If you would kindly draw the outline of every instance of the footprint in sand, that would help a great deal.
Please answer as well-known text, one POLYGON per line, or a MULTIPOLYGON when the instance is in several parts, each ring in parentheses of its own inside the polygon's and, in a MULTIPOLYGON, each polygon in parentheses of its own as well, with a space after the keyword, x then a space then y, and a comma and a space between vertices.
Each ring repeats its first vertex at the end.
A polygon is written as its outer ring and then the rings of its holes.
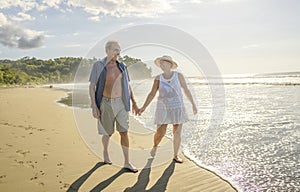
POLYGON ((57 167, 59 167, 59 171, 58 169, 60 175, 61 172, 62 174, 64 167, 63 169, 64 165, 63 163, 59 163, 58 162, 57 167))
POLYGON ((63 169, 64 165, 63 163, 59 163, 57 164, 58 170, 58 175, 55 176, 58 178, 62 175, 60 174, 64 172, 64 167, 63 169))
POLYGON ((24 125, 25 130, 27 130, 31 129, 32 131, 33 127, 30 125, 29 124, 26 128, 24 125))
POLYGON ((45 171, 44 173, 41 169, 40 173, 42 176, 45 175, 45 171))
POLYGON ((33 177, 29 179, 31 180, 35 180, 39 178, 36 176, 33 177))
POLYGON ((45 185, 44 182, 41 182, 41 177, 45 175, 45 172, 41 170, 39 172, 35 172, 34 176, 30 178, 31 181, 35 180, 39 180, 35 182, 37 183, 35 184, 41 185, 39 186, 44 186, 45 185))
POLYGON ((6 175, 0 175, 0 185, 6 177, 6 175))
POLYGON ((14 146, 10 144, 6 144, 6 146, 11 147, 12 147, 14 146))
POLYGON ((21 150, 17 150, 16 153, 19 154, 23 155, 24 157, 28 154, 26 153, 30 153, 30 151, 29 150, 25 151, 21 150))
POLYGON ((1 124, 4 125, 10 126, 8 125, 11 125, 7 122, 1 124))
POLYGON ((59 188, 63 190, 64 189, 66 189, 70 187, 70 184, 66 183, 62 183, 62 181, 59 182, 63 185, 59 188))
POLYGON ((26 165, 34 169, 35 167, 32 161, 26 161, 26 165))
POLYGON ((47 159, 48 155, 47 153, 43 153, 43 158, 46 159, 47 159))
POLYGON ((19 161, 15 159, 14 161, 18 164, 20 165, 24 165, 24 161, 19 161))
MULTIPOLYGON (((57 164, 58 169, 59 167, 58 173, 60 174, 56 175, 57 178, 61 177, 61 174, 63 171, 64 164, 60 162, 60 163, 57 164)), ((66 183, 65 183, 61 180, 59 180, 59 182, 62 186, 60 188, 61 190, 69 188, 70 184, 66 183)))

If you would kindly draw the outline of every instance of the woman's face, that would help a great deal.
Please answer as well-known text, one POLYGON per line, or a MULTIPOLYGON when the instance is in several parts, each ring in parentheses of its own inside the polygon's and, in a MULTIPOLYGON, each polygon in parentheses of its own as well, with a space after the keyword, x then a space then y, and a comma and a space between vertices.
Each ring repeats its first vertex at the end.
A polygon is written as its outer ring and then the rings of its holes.
POLYGON ((160 66, 163 71, 170 71, 172 67, 172 63, 169 62, 164 60, 161 60, 160 62, 160 66))

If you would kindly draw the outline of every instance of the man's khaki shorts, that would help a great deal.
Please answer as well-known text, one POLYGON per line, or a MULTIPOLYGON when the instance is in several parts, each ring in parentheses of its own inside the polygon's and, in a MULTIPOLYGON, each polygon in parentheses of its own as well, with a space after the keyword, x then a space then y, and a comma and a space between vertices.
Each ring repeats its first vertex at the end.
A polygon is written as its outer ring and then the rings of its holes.
POLYGON ((121 97, 117 98, 109 98, 103 97, 101 102, 100 109, 101 117, 99 122, 98 120, 98 133, 102 135, 111 135, 114 133, 115 121, 116 123, 116 128, 118 132, 127 132, 129 127, 129 112, 125 111, 125 107, 121 97))

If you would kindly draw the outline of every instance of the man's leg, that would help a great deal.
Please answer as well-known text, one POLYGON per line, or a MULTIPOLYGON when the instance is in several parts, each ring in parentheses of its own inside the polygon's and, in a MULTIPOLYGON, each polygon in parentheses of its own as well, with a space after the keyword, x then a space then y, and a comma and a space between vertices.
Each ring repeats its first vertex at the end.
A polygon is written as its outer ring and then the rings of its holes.
POLYGON ((124 158, 124 168, 128 168, 129 170, 133 172, 137 172, 138 171, 136 167, 131 164, 129 160, 129 140, 128 136, 129 122, 129 112, 126 111, 122 100, 119 100, 119 103, 115 107, 120 109, 116 116, 116 127, 118 132, 119 132, 121 139, 121 144, 123 152, 124 158))
POLYGON ((111 135, 104 135, 102 136, 103 152, 104 162, 108 164, 112 164, 112 163, 109 157, 108 150, 108 146, 110 138, 111 135))
POLYGON ((150 153, 153 158, 156 154, 157 148, 163 137, 165 136, 166 132, 167 124, 161 124, 163 125, 158 125, 157 128, 156 132, 154 136, 154 145, 150 153))
POLYGON ((174 160, 179 163, 182 163, 183 161, 179 156, 178 158, 178 154, 181 143, 181 136, 182 124, 174 124, 173 127, 173 140, 174 156, 174 160))
POLYGON ((102 136, 103 154, 104 162, 108 164, 112 164, 112 163, 109 157, 108 151, 108 147, 111 135, 114 133, 114 123, 115 119, 113 113, 112 106, 111 108, 111 103, 107 98, 103 98, 101 102, 100 111, 101 114, 100 121, 98 121, 98 128, 99 134, 103 135, 102 136))
POLYGON ((124 167, 127 168, 133 172, 137 172, 138 171, 137 168, 132 165, 129 161, 129 143, 128 132, 119 132, 120 134, 121 140, 121 144, 123 152, 124 158, 124 167))

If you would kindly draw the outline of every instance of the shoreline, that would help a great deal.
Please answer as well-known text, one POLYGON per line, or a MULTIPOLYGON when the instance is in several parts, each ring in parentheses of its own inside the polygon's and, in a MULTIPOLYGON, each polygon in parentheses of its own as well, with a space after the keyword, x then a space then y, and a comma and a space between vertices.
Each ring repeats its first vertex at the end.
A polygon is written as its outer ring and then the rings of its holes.
MULTIPOLYGON (((127 173, 115 164, 111 166, 101 164, 101 161, 83 141, 74 121, 74 114, 70 107, 63 107, 57 101, 66 95, 66 91, 38 87, 36 88, 18 88, 0 89, 0 105, 1 109, 0 124, 1 129, 0 154, 1 152, 0 164, 2 172, 0 176, 0 190, 7 191, 63 191, 77 189, 81 191, 89 191, 92 189, 104 189, 108 191, 118 191, 139 189, 145 190, 151 187, 151 189, 164 189, 168 191, 237 191, 238 188, 234 186, 227 180, 215 173, 198 165, 193 161, 184 156, 185 162, 182 164, 175 164, 170 160, 161 165, 148 168, 141 168, 137 174, 127 173), (185 185, 181 184, 184 179, 185 185)), ((131 146, 137 146, 141 142, 140 138, 130 136, 131 146)), ((148 159, 147 166, 158 159, 148 159)), ((150 137, 143 145, 151 145, 151 141, 150 137)), ((135 123, 136 126, 142 126, 135 123)), ((143 165, 146 160, 144 158, 143 165)))
MULTIPOLYGON (((189 161, 193 162, 194 164, 200 168, 210 172, 218 177, 225 182, 226 182, 233 188, 237 191, 241 191, 240 190, 238 186, 234 184, 235 183, 225 176, 219 173, 217 173, 217 171, 210 167, 208 167, 202 164, 198 161, 191 155, 186 154, 183 150, 181 150, 181 154, 189 161)), ((73 110, 75 106, 71 106, 67 104, 63 103, 63 99, 70 97, 70 94, 72 99, 72 91, 61 88, 55 88, 53 89, 60 90, 66 92, 66 93, 65 97, 63 97, 55 101, 60 106, 69 108, 73 110)), ((145 129, 154 133, 155 131, 149 127, 148 127, 142 122, 137 118, 134 115, 130 114, 129 117, 129 121, 131 124, 133 120, 134 121, 145 129)), ((165 138, 166 138, 171 141, 172 139, 171 137, 166 135, 165 138)), ((89 109, 84 109, 79 107, 75 107, 75 108, 79 108, 84 110, 88 110, 89 109)))
MULTIPOLYGON (((206 166, 201 163, 192 156, 193 155, 186 154, 186 152, 181 149, 181 152, 183 156, 187 159, 192 162, 199 167, 208 171, 214 174, 224 181, 228 183, 232 186, 232 188, 236 189, 236 191, 241 191, 239 187, 240 186, 235 185, 233 181, 231 181, 231 179, 221 174, 216 170, 212 167, 206 166)), ((135 116, 131 115, 129 116, 134 119, 136 121, 142 126, 146 129, 154 132, 155 131, 150 128, 149 128, 143 124, 140 120, 135 118, 135 116)), ((172 140, 173 139, 169 136, 165 135, 166 138, 170 140, 172 140)), ((69 105, 68 107, 70 107, 69 105)))

